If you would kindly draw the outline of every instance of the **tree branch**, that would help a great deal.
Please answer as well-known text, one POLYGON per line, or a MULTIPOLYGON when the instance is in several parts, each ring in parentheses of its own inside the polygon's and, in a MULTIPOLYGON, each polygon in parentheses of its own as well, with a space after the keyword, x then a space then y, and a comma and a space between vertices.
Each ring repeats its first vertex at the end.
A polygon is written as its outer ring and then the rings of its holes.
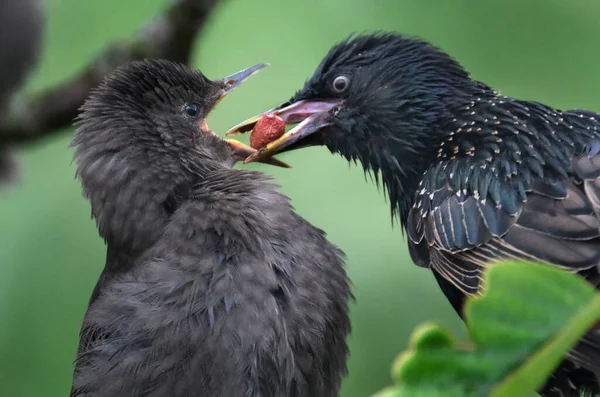
POLYGON ((188 64, 196 38, 208 17, 219 0, 175 0, 174 4, 167 8, 162 15, 150 22, 131 40, 111 44, 83 70, 67 81, 15 103, 4 119, 0 123, 0 144, 25 143, 57 133, 72 124, 79 108, 87 97, 90 90, 100 84, 105 75, 111 72, 120 65, 129 61, 147 58, 161 58, 188 64))

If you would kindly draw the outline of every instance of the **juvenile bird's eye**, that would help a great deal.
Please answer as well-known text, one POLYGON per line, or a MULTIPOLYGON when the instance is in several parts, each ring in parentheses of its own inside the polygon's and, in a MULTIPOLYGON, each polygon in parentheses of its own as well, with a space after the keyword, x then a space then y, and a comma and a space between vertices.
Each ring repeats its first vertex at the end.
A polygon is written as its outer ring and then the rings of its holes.
POLYGON ((190 117, 195 118, 199 117, 201 113, 201 108, 199 104, 195 103, 188 103, 184 105, 183 109, 184 113, 190 117))
POLYGON ((346 90, 349 84, 349 79, 347 76, 341 75, 336 77, 333 81, 332 86, 334 91, 338 93, 340 93, 346 90))

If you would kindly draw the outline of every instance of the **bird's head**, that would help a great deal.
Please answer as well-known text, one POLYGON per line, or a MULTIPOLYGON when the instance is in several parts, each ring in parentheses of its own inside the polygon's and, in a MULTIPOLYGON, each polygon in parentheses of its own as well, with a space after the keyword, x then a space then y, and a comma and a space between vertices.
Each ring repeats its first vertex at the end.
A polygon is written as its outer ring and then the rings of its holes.
MULTIPOLYGON (((249 157, 246 162, 267 158, 273 154, 309 146, 323 145, 351 160, 360 160, 367 170, 384 173, 388 171, 396 175, 409 174, 416 161, 425 156, 435 133, 436 122, 446 115, 448 104, 452 102, 473 84, 469 74, 449 56, 426 42, 391 33, 374 33, 350 38, 334 46, 320 63, 313 75, 289 101, 265 113, 275 113, 288 124, 298 124, 285 134, 249 157)), ((238 124, 229 131, 228 135, 250 131, 261 116, 257 116, 238 124)))
MULTIPOLYGON (((146 60, 128 63, 111 74, 91 94, 83 106, 76 122, 76 129, 72 145, 76 147, 75 159, 78 164, 77 174, 83 186, 84 193, 91 201, 93 214, 104 237, 110 236, 119 240, 137 237, 141 242, 145 237, 138 234, 158 229, 156 224, 165 216, 172 205, 174 195, 210 171, 223 167, 228 167, 252 154, 255 150, 235 140, 222 140, 207 127, 206 117, 218 102, 251 75, 267 65, 256 65, 223 79, 210 80, 200 72, 172 62, 159 60, 146 60)), ((276 160, 264 160, 275 165, 286 165, 276 160)))

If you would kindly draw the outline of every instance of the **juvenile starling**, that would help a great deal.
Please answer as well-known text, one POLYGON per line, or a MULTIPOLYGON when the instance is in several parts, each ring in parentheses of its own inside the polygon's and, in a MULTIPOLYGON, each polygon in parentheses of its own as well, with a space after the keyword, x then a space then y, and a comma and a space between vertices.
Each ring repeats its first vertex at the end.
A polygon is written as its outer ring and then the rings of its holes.
MULTIPOLYGON (((600 260, 600 115, 586 110, 558 110, 537 102, 520 100, 501 95, 486 84, 472 79, 461 65, 444 52, 423 41, 391 33, 377 33, 350 38, 332 48, 303 87, 287 102, 270 111, 290 124, 299 124, 246 160, 250 162, 281 152, 314 145, 324 145, 333 153, 339 153, 350 161, 358 161, 384 185, 390 200, 393 219, 396 215, 407 234, 410 254, 415 264, 432 270, 442 290, 460 315, 465 296, 480 293, 482 270, 491 262, 506 258, 517 258, 547 262, 583 276, 597 288, 600 283, 598 268, 600 260)), ((572 350, 541 391, 544 396, 580 396, 580 392, 598 394, 596 375, 600 374, 600 330, 588 332, 577 347, 572 350)), ((252 118, 233 128, 228 134, 250 131, 258 118, 252 118)))
POLYGON ((108 77, 91 95, 82 108, 73 142, 79 177, 101 235, 108 245, 107 263, 84 318, 70 396, 102 397, 127 396, 170 397, 216 396, 229 397, 336 396, 346 370, 347 336, 350 331, 348 305, 351 295, 341 251, 327 241, 324 233, 296 214, 288 201, 263 173, 232 169, 233 164, 255 151, 239 142, 222 140, 209 130, 204 119, 219 100, 264 64, 252 67, 225 79, 209 80, 201 73, 167 61, 149 60, 126 64, 108 77))
MULTIPOLYGON (((16 92, 20 89, 24 82, 39 60, 45 22, 44 18, 43 7, 40 0, 0 0, 0 119, 6 116, 11 100, 16 92)), ((9 181, 14 177, 16 166, 12 151, 8 148, 0 146, 0 185, 9 181)))

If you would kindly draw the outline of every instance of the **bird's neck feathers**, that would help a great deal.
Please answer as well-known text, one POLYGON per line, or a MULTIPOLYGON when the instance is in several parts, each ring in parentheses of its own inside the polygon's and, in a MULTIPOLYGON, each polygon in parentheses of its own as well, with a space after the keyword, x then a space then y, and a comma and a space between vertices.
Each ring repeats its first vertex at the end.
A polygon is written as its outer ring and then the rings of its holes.
POLYGON ((363 145, 343 148, 330 146, 329 149, 340 154, 350 162, 361 163, 365 173, 374 181, 378 188, 382 187, 391 207, 392 222, 398 218, 402 227, 405 227, 412 200, 422 176, 428 165, 429 150, 427 137, 411 143, 402 140, 400 135, 390 133, 386 139, 365 140, 363 145))
POLYGON ((370 174, 378 186, 383 185, 390 203, 393 221, 397 216, 402 226, 406 226, 409 211, 419 183, 423 174, 436 158, 438 141, 443 134, 440 121, 448 118, 447 104, 439 100, 437 96, 429 95, 419 108, 410 101, 397 102, 393 107, 387 105, 395 103, 393 98, 371 102, 357 109, 348 111, 353 113, 337 120, 339 124, 335 126, 333 139, 328 139, 326 143, 330 151, 340 154, 348 160, 362 164, 366 174, 370 174), (350 124, 347 120, 354 120, 350 124))
POLYGON ((278 191, 279 185, 275 184, 269 176, 260 172, 227 168, 223 168, 206 174, 202 179, 198 179, 192 188, 190 194, 191 201, 206 203, 219 207, 227 212, 226 216, 231 215, 231 211, 236 211, 240 217, 252 218, 252 222, 260 222, 266 225, 271 222, 276 222, 275 218, 280 214, 287 214, 293 212, 289 198, 278 191))
POLYGON ((84 196, 90 200, 92 216, 95 220, 100 234, 108 245, 132 253, 138 253, 144 250, 158 238, 173 208, 176 204, 178 189, 190 183, 189 176, 166 164, 155 163, 151 164, 145 162, 142 155, 135 160, 129 155, 99 151, 80 151, 78 159, 80 164, 77 174, 82 183, 84 196))
MULTIPOLYGON (((165 230, 161 241, 166 244, 175 240, 182 242, 192 239, 196 242, 199 235, 206 239, 205 244, 221 252, 234 253, 263 257, 277 248, 286 237, 287 228, 292 228, 297 218, 290 203, 289 198, 277 191, 278 186, 274 184, 270 178, 260 172, 231 169, 221 169, 208 174, 193 185, 186 200, 180 204, 177 210, 172 216, 165 230)), ((182 244, 179 250, 189 250, 190 255, 197 251, 197 244, 182 244)))
MULTIPOLYGON (((338 140, 344 147, 329 147, 351 160, 360 160, 366 172, 373 174, 377 184, 383 184, 390 202, 393 218, 397 215, 403 228, 407 225, 409 211, 423 186, 427 185, 434 191, 440 188, 439 184, 447 183, 449 187, 479 196, 490 194, 496 198, 497 193, 489 190, 490 180, 515 182, 515 197, 534 177, 546 174, 564 174, 568 171, 573 154, 585 149, 574 140, 573 128, 584 119, 589 119, 591 115, 574 112, 562 112, 535 102, 522 101, 500 95, 482 82, 473 81, 462 90, 457 90, 450 100, 440 100, 435 107, 426 107, 422 109, 432 109, 430 113, 417 112, 418 119, 406 111, 400 111, 395 115, 380 115, 375 118, 379 123, 354 123, 351 143, 338 140), (361 126, 368 126, 368 131, 360 131, 361 126), (362 137, 361 141, 358 145, 355 137, 362 137)), ((591 138, 594 131, 588 129, 579 135, 591 138)))
POLYGON ((488 87, 471 79, 470 75, 456 62, 443 53, 429 49, 423 57, 422 47, 418 45, 401 49, 407 56, 394 56, 385 70, 402 70, 404 73, 369 74, 369 80, 364 89, 355 93, 348 101, 347 106, 334 121, 335 134, 325 142, 330 150, 341 154, 349 160, 361 162, 366 172, 373 175, 377 183, 381 182, 387 192, 392 212, 392 219, 398 216, 402 226, 406 226, 409 211, 423 173, 436 159, 438 142, 444 136, 443 125, 452 115, 450 110, 454 103, 471 97, 474 93, 486 91, 488 87), (414 64, 414 50, 423 58, 418 64, 414 64))

